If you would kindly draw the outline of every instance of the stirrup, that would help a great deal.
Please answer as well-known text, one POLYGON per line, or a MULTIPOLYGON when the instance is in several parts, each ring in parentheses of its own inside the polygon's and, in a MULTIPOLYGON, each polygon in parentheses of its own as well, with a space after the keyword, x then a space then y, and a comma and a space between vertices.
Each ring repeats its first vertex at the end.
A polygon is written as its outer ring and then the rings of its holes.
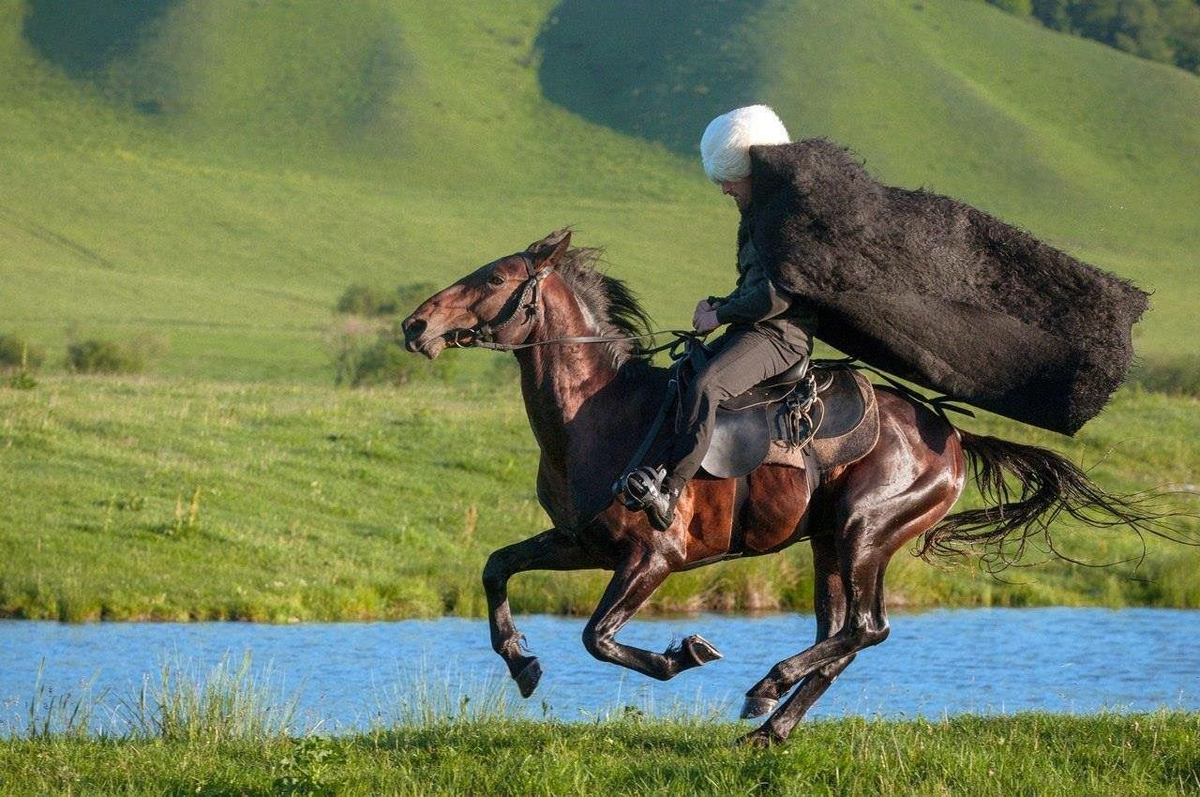
POLYGON ((648 466, 643 466, 624 475, 613 484, 613 495, 620 494, 622 504, 631 511, 639 511, 645 509, 651 500, 661 492, 663 481, 666 475, 665 469, 648 466))

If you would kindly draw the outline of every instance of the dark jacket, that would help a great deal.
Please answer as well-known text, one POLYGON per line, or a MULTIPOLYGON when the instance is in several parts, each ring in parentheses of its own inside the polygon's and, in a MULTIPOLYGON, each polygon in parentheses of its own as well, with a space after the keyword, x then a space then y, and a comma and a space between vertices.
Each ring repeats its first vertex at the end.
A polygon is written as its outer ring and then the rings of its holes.
POLYGON ((770 279, 760 261, 752 241, 745 239, 739 248, 737 266, 739 275, 734 291, 725 297, 710 297, 710 302, 716 305, 717 320, 722 324, 737 325, 754 325, 772 334, 793 348, 811 352, 812 334, 816 325, 816 317, 800 298, 779 290, 770 279))
POLYGON ((1131 328, 1147 308, 1147 295, 1130 283, 1084 263, 969 205, 935 194, 885 186, 875 181, 846 150, 822 138, 787 145, 751 147, 753 216, 745 218, 741 235, 752 240, 767 276, 778 289, 804 297, 820 318, 819 336, 829 344, 876 367, 976 406, 1046 429, 1072 434, 1098 413, 1124 379, 1132 359, 1131 328))

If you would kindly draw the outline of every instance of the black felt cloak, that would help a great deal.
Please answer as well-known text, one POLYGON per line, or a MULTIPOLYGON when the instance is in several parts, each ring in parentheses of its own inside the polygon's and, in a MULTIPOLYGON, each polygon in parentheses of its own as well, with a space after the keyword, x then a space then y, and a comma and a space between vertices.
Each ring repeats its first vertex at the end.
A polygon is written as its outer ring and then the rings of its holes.
POLYGON ((822 138, 792 144, 752 147, 752 209, 743 217, 738 244, 750 235, 775 285, 809 301, 819 316, 818 337, 842 351, 890 373, 965 402, 1026 423, 1070 435, 1098 413, 1124 379, 1132 359, 1131 328, 1147 308, 1147 294, 1130 283, 1084 263, 971 206, 940 195, 885 186, 873 180, 848 151, 822 138))

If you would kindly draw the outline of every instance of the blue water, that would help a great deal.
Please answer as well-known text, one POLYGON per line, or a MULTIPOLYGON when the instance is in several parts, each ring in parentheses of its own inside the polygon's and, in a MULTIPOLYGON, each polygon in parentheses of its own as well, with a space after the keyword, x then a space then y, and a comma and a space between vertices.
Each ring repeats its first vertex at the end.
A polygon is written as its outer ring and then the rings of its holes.
MULTIPOLYGON (((109 689, 109 704, 134 696, 146 675, 155 678, 166 661, 203 673, 228 655, 236 660, 249 650, 257 673, 270 669, 276 693, 298 699, 298 722, 339 732, 390 720, 418 680, 443 690, 477 697, 504 689, 534 717, 591 718, 630 705, 653 712, 692 709, 734 718, 743 693, 777 661, 808 646, 816 626, 812 616, 778 615, 755 617, 705 615, 634 621, 620 634, 621 641, 656 650, 690 633, 701 633, 723 652, 726 658, 663 683, 591 659, 579 641, 584 619, 543 616, 519 617, 516 623, 543 664, 544 677, 533 699, 522 704, 501 662, 489 649, 486 621, 457 619, 351 624, 261 625, 236 623, 67 625, 43 622, 0 621, 0 729, 21 727, 41 668, 50 694, 77 694, 91 680, 93 696, 109 689)), ((1200 709, 1200 612, 1146 609, 1043 609, 946 610, 892 616, 892 636, 882 645, 863 652, 812 711, 810 716, 938 717, 965 712, 996 714, 1030 710, 1081 714, 1105 710, 1200 709)))

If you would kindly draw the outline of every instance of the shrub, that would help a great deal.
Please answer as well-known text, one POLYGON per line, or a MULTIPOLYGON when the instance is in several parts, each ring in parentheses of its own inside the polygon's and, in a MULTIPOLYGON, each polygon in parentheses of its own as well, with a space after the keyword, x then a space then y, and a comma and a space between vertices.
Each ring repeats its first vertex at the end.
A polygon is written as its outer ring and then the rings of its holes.
POLYGON ((335 305, 337 313, 370 317, 378 317, 408 314, 438 288, 431 283, 412 283, 398 286, 392 291, 364 284, 353 284, 345 289, 335 305))
POLYGON ((67 351, 67 361, 68 369, 77 373, 135 373, 143 371, 146 364, 145 357, 131 346, 123 345, 111 340, 99 338, 89 338, 69 344, 67 351))
POLYGON ((68 331, 68 342, 66 365, 68 370, 77 373, 140 373, 166 353, 168 346, 163 337, 149 333, 141 333, 121 341, 100 337, 81 338, 77 326, 72 326, 68 331))
POLYGON ((373 286, 354 284, 345 289, 335 306, 338 313, 365 316, 377 316, 394 314, 396 310, 395 297, 384 290, 373 286))
POLYGON ((8 377, 6 383, 8 387, 20 390, 32 390, 39 384, 29 371, 24 369, 17 369, 8 377))
POLYGON ((1136 364, 1130 374, 1130 381, 1148 391, 1178 395, 1200 397, 1200 357, 1196 356, 1144 360, 1136 364))
POLYGON ((1103 2, 1070 0, 987 0, 995 5, 1022 14, 1030 13, 1044 25, 1052 29, 1083 36, 1147 59, 1169 63, 1192 72, 1200 72, 1200 5, 1192 0, 1107 0, 1103 2))
POLYGON ((1030 16, 1033 12, 1033 0, 988 0, 989 3, 998 7, 1010 13, 1022 16, 1030 16))
POLYGON ((458 370, 453 358, 431 362, 407 352, 403 346, 403 335, 397 316, 407 316, 425 299, 437 291, 437 285, 422 282, 399 285, 391 292, 360 284, 350 285, 336 303, 338 312, 350 316, 335 323, 330 336, 335 372, 335 384, 355 387, 365 385, 402 385, 425 379, 451 379, 458 370))
POLYGON ((433 362, 408 352, 403 347, 403 336, 398 323, 394 321, 379 328, 354 321, 340 324, 333 333, 335 384, 348 386, 387 385, 400 386, 412 382, 432 379, 451 380, 457 372, 456 358, 440 358, 433 362))
POLYGON ((25 339, 12 334, 0 334, 0 369, 20 369, 25 371, 36 370, 44 362, 44 355, 41 349, 32 345, 25 339))
POLYGON ((422 365, 417 358, 407 352, 385 334, 381 334, 373 344, 360 351, 349 375, 349 382, 352 386, 385 384, 402 385, 412 381, 418 366, 422 365))
POLYGON ((398 285, 395 291, 397 312, 402 316, 406 316, 410 314, 426 299, 438 291, 438 286, 432 283, 423 282, 398 285))

